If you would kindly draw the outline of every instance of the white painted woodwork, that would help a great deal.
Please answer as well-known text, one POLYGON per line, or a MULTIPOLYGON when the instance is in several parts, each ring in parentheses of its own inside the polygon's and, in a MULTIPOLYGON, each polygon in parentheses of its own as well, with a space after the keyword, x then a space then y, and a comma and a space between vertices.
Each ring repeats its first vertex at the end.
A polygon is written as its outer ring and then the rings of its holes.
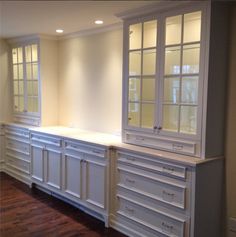
POLYGON ((46 176, 45 180, 48 185, 53 187, 57 189, 61 189, 62 185, 62 152, 54 149, 47 148, 45 151, 46 155, 46 176))
POLYGON ((29 128, 20 125, 6 124, 4 127, 4 143, 3 145, 5 161, 4 170, 5 171, 9 174, 23 182, 30 184, 31 161, 30 156, 30 149, 29 132, 29 128))
POLYGON ((80 199, 81 199, 82 187, 82 163, 83 156, 80 156, 78 153, 75 157, 75 155, 69 155, 65 154, 64 160, 65 164, 64 177, 64 191, 68 194, 80 199))
POLYGON ((43 146, 31 144, 31 174, 32 178, 37 180, 38 181, 43 182, 44 180, 44 148, 43 146))
MULTIPOLYGON (((198 157, 203 159, 223 155, 224 143, 223 137, 225 89, 227 45, 227 5, 215 2, 189 2, 181 6, 171 7, 171 4, 164 9, 157 10, 150 9, 150 13, 142 13, 138 16, 134 17, 126 15, 124 19, 123 88, 123 117, 122 140, 126 143, 149 147, 198 157), (140 24, 150 24, 157 19, 157 44, 152 43, 152 47, 146 47, 145 38, 155 30, 150 30, 148 34, 144 34, 140 24), (186 103, 187 94, 183 96, 182 89, 186 76, 199 78, 197 83, 192 88, 198 88, 197 95, 194 91, 190 102, 186 103), (154 50, 157 57, 156 64, 156 72, 146 76, 146 56, 141 53, 148 50, 154 50), (196 15, 201 10, 201 31, 199 35, 199 24, 188 22, 178 29, 177 18, 182 18, 184 23, 192 12, 196 15), (196 46, 200 44, 199 64, 197 63, 198 51, 190 51, 194 54, 188 55, 182 49, 190 46, 190 42, 196 46), (180 84, 179 90, 165 91, 172 82, 169 78, 180 84), (155 79, 156 85, 145 84, 146 77, 155 79), (185 70, 192 67, 196 63, 197 67, 193 67, 194 72, 186 74, 185 70), (197 29, 192 33, 184 33, 195 28, 197 29), (172 105, 173 111, 164 110, 172 105), (139 91, 136 96, 132 95, 133 91, 139 91), (174 72, 168 71, 172 64, 174 72), (178 102, 177 93, 182 100, 178 102), (164 27, 169 20, 170 26, 164 27), (191 107, 188 112, 185 106, 191 107), (133 40, 135 36, 139 44, 133 40), (195 126, 190 125, 196 120, 195 126), (188 130, 185 125, 193 128, 188 130), (169 114, 169 120, 164 119, 169 114), (170 120, 175 120, 174 126, 170 120), (174 110, 179 106, 180 111, 174 110), (170 58, 171 51, 174 56, 170 58), (169 53, 164 53, 166 48, 169 53), (179 55, 175 55, 179 49, 179 55), (171 47, 176 49, 172 52, 171 47), (185 63, 188 58, 188 64, 185 63)), ((151 40, 146 40, 150 44, 151 40)))
POLYGON ((85 169, 85 175, 86 179, 85 183, 86 183, 85 195, 85 199, 88 203, 98 207, 104 209, 106 208, 105 203, 106 205, 107 179, 106 180, 107 175, 107 164, 102 161, 100 161, 100 158, 91 159, 87 158, 89 159, 85 159, 84 163, 85 169))

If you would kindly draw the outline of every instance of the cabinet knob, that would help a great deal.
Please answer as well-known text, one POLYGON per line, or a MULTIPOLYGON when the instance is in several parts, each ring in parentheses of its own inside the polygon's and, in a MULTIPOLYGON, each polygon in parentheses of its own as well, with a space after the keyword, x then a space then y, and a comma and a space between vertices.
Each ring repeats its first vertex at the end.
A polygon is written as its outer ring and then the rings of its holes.
POLYGON ((160 130, 163 128, 160 126, 158 126, 157 129, 160 130))

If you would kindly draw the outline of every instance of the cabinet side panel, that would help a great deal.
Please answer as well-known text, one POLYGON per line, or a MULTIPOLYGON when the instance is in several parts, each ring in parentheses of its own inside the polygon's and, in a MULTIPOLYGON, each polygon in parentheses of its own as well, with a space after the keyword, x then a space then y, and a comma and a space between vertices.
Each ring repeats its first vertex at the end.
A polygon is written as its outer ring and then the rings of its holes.
POLYGON ((207 100, 208 105, 207 110, 206 126, 205 147, 205 157, 211 157, 223 155, 224 150, 224 125, 225 103, 225 95, 227 75, 227 55, 228 33, 228 6, 221 2, 212 2, 211 17, 210 46, 209 69, 207 100))
POLYGON ((194 237, 207 237, 212 236, 217 237, 221 237, 222 227, 221 223, 222 217, 222 204, 223 196, 222 198, 223 175, 223 159, 218 159, 216 160, 199 165, 196 169, 195 206, 195 212, 194 217, 195 215, 194 226, 194 237))

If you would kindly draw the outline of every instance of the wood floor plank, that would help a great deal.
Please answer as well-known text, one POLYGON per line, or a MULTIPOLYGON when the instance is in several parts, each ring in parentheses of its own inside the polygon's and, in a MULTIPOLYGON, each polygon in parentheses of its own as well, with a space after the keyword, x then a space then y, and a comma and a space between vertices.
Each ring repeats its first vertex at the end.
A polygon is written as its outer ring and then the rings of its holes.
POLYGON ((126 236, 110 228, 105 228, 104 223, 88 215, 74 207, 37 189, 31 189, 26 185, 18 181, 4 173, 0 172, 0 236, 3 237, 124 237, 126 236))

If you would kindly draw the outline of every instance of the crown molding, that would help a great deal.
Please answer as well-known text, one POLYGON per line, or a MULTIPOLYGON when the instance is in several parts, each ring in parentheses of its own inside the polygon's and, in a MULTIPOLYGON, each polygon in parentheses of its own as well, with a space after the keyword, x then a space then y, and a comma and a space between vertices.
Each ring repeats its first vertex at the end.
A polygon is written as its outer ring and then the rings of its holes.
POLYGON ((118 29, 122 29, 124 23, 120 22, 118 23, 117 23, 110 25, 97 28, 87 29, 88 30, 83 30, 73 33, 71 33, 61 36, 58 37, 58 40, 63 40, 68 39, 75 38, 83 36, 87 36, 97 34, 106 32, 118 29))
POLYGON ((36 41, 42 39, 54 40, 58 40, 58 36, 53 36, 41 34, 31 34, 33 35, 22 36, 18 37, 8 38, 6 40, 9 44, 13 44, 22 43, 30 41, 36 41))
POLYGON ((200 1, 177 1, 161 0, 163 1, 158 1, 154 3, 152 3, 146 6, 140 7, 135 9, 129 10, 116 14, 117 17, 122 19, 123 20, 131 19, 138 16, 143 16, 156 12, 161 12, 167 10, 165 9, 171 10, 169 9, 174 9, 179 7, 183 7, 191 3, 192 4, 196 4, 196 5, 202 2, 207 2, 206 0, 200 1))

